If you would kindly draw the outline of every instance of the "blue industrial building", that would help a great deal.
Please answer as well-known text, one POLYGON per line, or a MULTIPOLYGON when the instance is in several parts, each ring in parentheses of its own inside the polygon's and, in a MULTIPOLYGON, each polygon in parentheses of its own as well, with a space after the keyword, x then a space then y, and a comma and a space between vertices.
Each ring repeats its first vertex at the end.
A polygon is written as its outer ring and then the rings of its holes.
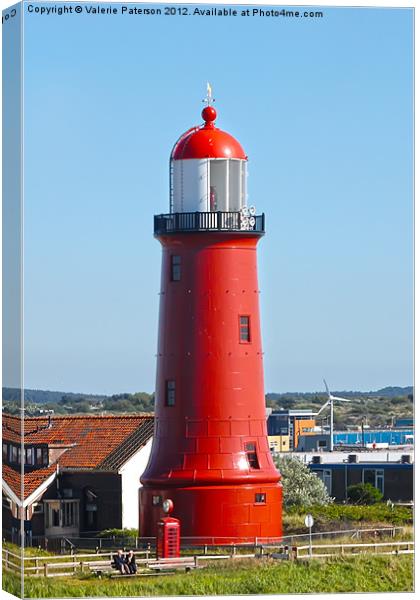
POLYGON ((364 432, 360 431, 338 431, 334 433, 334 445, 337 446, 343 445, 350 446, 363 445, 375 443, 378 444, 388 444, 391 446, 402 446, 414 443, 414 431, 411 427, 406 429, 392 429, 386 430, 372 429, 365 429, 364 432))

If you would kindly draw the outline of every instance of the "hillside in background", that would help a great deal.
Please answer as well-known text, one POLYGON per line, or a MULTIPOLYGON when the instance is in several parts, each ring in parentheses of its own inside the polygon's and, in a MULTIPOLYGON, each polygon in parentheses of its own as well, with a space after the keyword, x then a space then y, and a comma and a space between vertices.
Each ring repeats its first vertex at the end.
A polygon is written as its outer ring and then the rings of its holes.
MULTIPOLYGON (((395 420, 401 418, 414 418, 413 387, 408 387, 387 387, 376 391, 364 392, 335 390, 331 393, 340 397, 351 399, 352 403, 342 403, 336 402, 334 406, 334 420, 336 429, 352 428, 360 426, 363 422, 371 427, 379 427, 392 426, 395 420)), ((266 405, 274 410, 279 409, 309 409, 316 413, 327 400, 326 393, 288 393, 284 394, 268 393, 266 397, 266 405)), ((329 412, 326 408, 317 419, 328 417, 329 412)))
MULTIPOLYGON (((25 390, 25 406, 27 415, 62 414, 93 414, 145 412, 154 412, 154 395, 145 392, 116 394, 111 396, 38 390, 25 390)), ((372 427, 391 426, 396 418, 412 418, 414 413, 413 396, 413 387, 408 387, 386 387, 376 391, 365 392, 349 391, 333 391, 333 394, 346 398, 353 399, 351 403, 335 403, 335 429, 353 428, 364 423, 372 427)), ((317 412, 326 401, 326 394, 321 392, 305 393, 291 392, 289 393, 267 393, 266 398, 266 406, 273 409, 309 409, 317 412)), ((10 414, 19 414, 20 404, 19 389, 3 388, 3 410, 10 414)), ((328 411, 324 410, 319 417, 319 419, 328 417, 328 411)))

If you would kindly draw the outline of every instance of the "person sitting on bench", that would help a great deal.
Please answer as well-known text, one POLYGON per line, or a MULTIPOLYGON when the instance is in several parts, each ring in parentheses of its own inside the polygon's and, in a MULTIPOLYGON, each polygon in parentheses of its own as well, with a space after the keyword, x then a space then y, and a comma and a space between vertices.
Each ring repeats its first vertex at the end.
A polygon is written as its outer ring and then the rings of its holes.
POLYGON ((127 564, 122 550, 118 550, 117 554, 114 556, 113 567, 120 571, 121 574, 129 574, 130 572, 129 568, 127 564))
POLYGON ((135 574, 137 572, 137 568, 135 556, 133 551, 131 549, 127 554, 125 558, 126 563, 129 569, 129 573, 131 574, 135 574))

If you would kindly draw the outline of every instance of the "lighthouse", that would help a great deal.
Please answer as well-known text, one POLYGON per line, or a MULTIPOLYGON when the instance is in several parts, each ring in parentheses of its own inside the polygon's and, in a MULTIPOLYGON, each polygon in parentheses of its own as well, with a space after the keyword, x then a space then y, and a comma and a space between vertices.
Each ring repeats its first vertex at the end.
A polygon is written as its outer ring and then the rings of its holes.
POLYGON ((206 105, 202 112, 203 124, 190 129, 180 136, 171 153, 169 213, 154 216, 154 235, 162 245, 162 260, 157 361, 154 438, 149 462, 141 479, 139 515, 140 536, 154 536, 167 499, 173 502, 173 516, 180 520, 182 537, 196 538, 211 544, 279 538, 282 532, 282 491, 279 474, 272 461, 267 438, 257 270, 257 245, 265 230, 265 218, 247 203, 247 157, 240 143, 230 134, 216 127, 216 113, 209 90, 206 105))

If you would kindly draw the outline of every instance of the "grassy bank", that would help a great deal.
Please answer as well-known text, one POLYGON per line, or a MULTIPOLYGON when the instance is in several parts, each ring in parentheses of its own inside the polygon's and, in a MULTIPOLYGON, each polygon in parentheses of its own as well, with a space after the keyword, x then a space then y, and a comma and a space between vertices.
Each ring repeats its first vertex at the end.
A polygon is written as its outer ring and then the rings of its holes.
MULTIPOLYGON (((390 557, 386 556, 365 556, 351 558, 328 560, 314 560, 310 562, 288 562, 265 560, 257 561, 239 560, 232 564, 218 564, 199 571, 144 579, 98 579, 93 576, 83 578, 35 579, 25 580, 25 596, 33 598, 41 597, 136 596, 213 595, 297 593, 346 592, 374 592, 407 591, 413 590, 413 561, 411 556, 390 557)), ((16 595, 19 591, 19 579, 5 572, 3 582, 4 589, 16 595)))
POLYGON ((413 522, 413 511, 411 507, 397 506, 392 507, 383 502, 372 505, 355 505, 333 504, 323 506, 299 507, 289 507, 284 511, 283 516, 284 536, 299 533, 307 533, 307 529, 304 524, 304 517, 308 512, 313 515, 315 522, 314 531, 330 531, 347 528, 390 526, 411 526, 413 522))

